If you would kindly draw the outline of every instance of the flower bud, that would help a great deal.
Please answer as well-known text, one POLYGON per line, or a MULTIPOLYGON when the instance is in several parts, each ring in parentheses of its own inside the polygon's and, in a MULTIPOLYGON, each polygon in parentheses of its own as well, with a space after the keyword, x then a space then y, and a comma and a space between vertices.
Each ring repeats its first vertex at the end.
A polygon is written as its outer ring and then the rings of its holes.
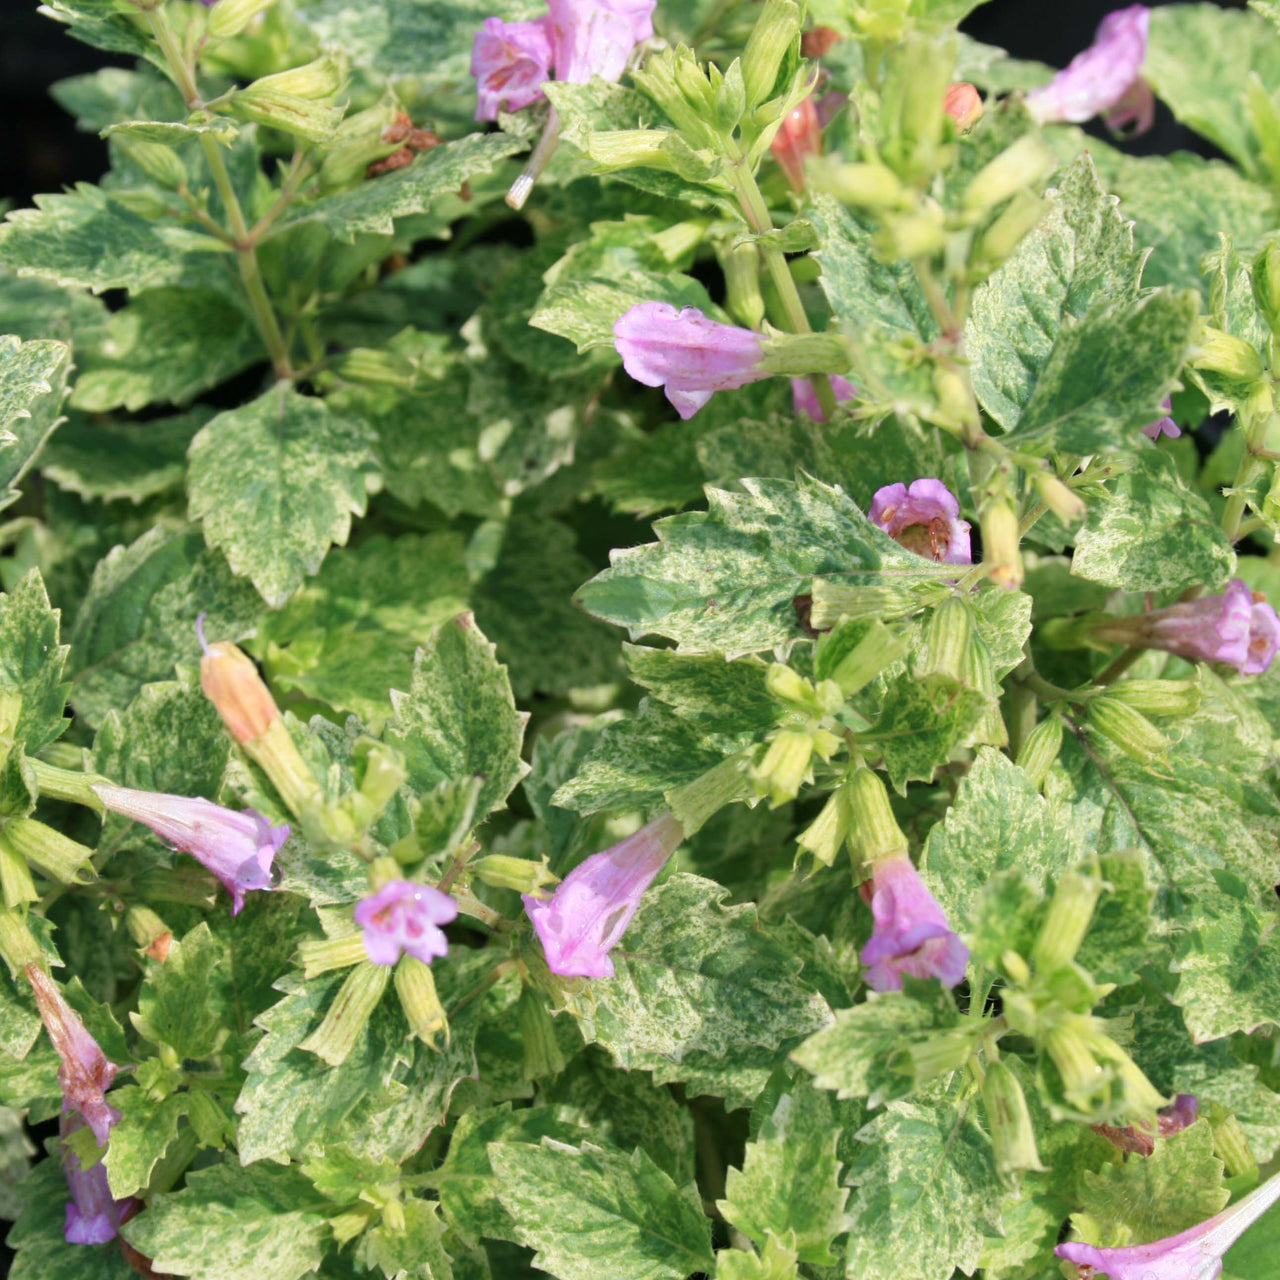
POLYGON ((643 67, 635 70, 631 75, 637 85, 659 105, 689 145, 696 149, 720 150, 723 142, 715 126, 716 105, 714 92, 693 51, 684 46, 673 49, 668 48, 647 59, 643 67))
POLYGON ((741 59, 742 73, 746 94, 747 109, 752 110, 774 96, 774 88, 784 62, 793 49, 798 56, 798 44, 804 15, 801 7, 792 0, 767 0, 758 17, 741 59))
POLYGON ((263 77, 253 83, 243 92, 252 93, 257 90, 268 90, 272 93, 303 99, 321 99, 331 97, 340 91, 346 80, 346 71, 343 61, 333 53, 327 53, 321 57, 301 66, 263 77))
POLYGON ((1040 222, 1048 207, 1043 198, 1028 190, 1024 190, 1015 195, 1008 205, 983 233, 975 258, 986 266, 994 267, 1010 257, 1027 234, 1040 222))
POLYGON ((1087 717, 1091 728, 1137 762, 1148 764, 1167 753, 1170 743, 1145 716, 1114 696, 1108 694, 1090 699, 1086 706, 1087 717))
POLYGON ((321 974, 340 968, 346 968, 359 963, 368 957, 362 934, 357 931, 336 938, 306 939, 299 944, 298 955, 304 966, 304 978, 308 980, 321 974))
POLYGON ((916 1082, 922 1083, 964 1068, 974 1055, 974 1036, 968 1031, 953 1031, 933 1034, 922 1040, 911 1043, 907 1049, 916 1082))
POLYGON ((6 908, 13 909, 22 907, 25 903, 37 901, 39 897, 26 860, 13 848, 4 831, 0 829, 0 888, 6 908))
POLYGON ((845 623, 823 637, 820 643, 817 662, 817 673, 835 683, 846 698, 858 692, 882 671, 905 656, 910 648, 909 633, 904 629, 891 629, 877 618, 869 623, 845 623))
POLYGON ((1280 332, 1280 243, 1272 242, 1258 254, 1254 261, 1252 275, 1253 294, 1259 310, 1273 332, 1280 332))
POLYGON ((207 21, 207 29, 210 36, 217 38, 227 38, 237 35, 259 14, 275 3, 275 0, 218 0, 210 11, 207 21))
POLYGON ((1216 1102, 1210 1102, 1207 1109, 1207 1116, 1213 1132, 1214 1154, 1224 1162, 1226 1175, 1231 1179, 1257 1173, 1258 1164, 1239 1121, 1234 1114, 1216 1102))
POLYGON ((806 185, 805 163, 809 157, 820 155, 822 148, 822 135, 816 104, 809 96, 785 117, 771 145, 771 151, 793 189, 803 193, 806 185))
POLYGON ((556 1075, 565 1068, 567 1060, 560 1046, 545 997, 531 987, 524 986, 518 1004, 518 1021, 524 1054, 524 1075, 527 1080, 545 1080, 556 1075))
POLYGON ((974 85, 967 82, 954 82, 948 85, 943 102, 944 111, 955 123, 959 130, 964 131, 971 127, 982 115, 984 108, 982 99, 974 85))
POLYGON ((550 872, 545 856, 539 861, 505 855, 485 855, 472 865, 472 871, 483 882, 493 887, 510 889, 525 895, 537 898, 548 898, 550 889, 559 882, 559 878, 550 872))
POLYGON ((1195 714, 1200 705, 1202 694, 1200 682, 1194 679, 1178 680, 1154 680, 1133 679, 1120 682, 1110 687, 1108 696, 1117 699, 1133 709, 1145 715, 1187 717, 1195 714))
POLYGON ((1050 1029, 1045 1039, 1045 1049, 1059 1077, 1063 1097, 1081 1112, 1093 1111, 1096 1100, 1105 1097, 1108 1090, 1108 1080, 1081 1034, 1079 1024, 1084 1020, 1072 1016, 1050 1029))
POLYGON ((1018 1171, 1043 1171, 1036 1144, 1032 1122, 1024 1093, 1018 1079, 1005 1063, 997 1061, 988 1064, 982 1086, 982 1097, 996 1158, 997 1170, 1003 1174, 1018 1171))
POLYGON ((435 1035, 443 1031, 446 1046, 451 1038, 446 1013, 439 999, 431 966, 414 957, 405 953, 395 965, 395 988, 410 1028, 410 1034, 433 1048, 435 1035))
POLYGON ((930 203, 915 212, 887 215, 882 230, 877 236, 877 243, 886 254, 895 258, 911 260, 929 257, 944 248, 946 241, 945 215, 940 206, 930 203))
POLYGON ((196 628, 203 652, 200 669, 202 691, 214 705, 223 721, 237 741, 243 745, 263 735, 279 717, 280 713, 255 664, 235 645, 227 641, 206 644, 203 632, 204 613, 197 618, 196 628))
POLYGON ((1097 876, 1074 870, 1065 873, 1060 877, 1050 904, 1048 913, 1033 947, 1031 958, 1038 972, 1045 975, 1072 962, 1086 935, 1103 885, 1097 876))
POLYGON ((958 596, 950 596, 934 609, 928 630, 926 656, 918 668, 917 675, 943 674, 959 681, 963 676, 967 652, 972 644, 972 622, 968 606, 958 596))
POLYGON ((346 1060, 384 993, 390 976, 389 966, 372 963, 366 960, 355 967, 344 982, 320 1026, 299 1044, 299 1048, 314 1053, 330 1066, 339 1066, 346 1060))
POLYGON ((893 814, 887 790, 878 775, 868 768, 859 767, 846 783, 850 828, 849 841, 854 857, 866 865, 883 859, 905 855, 908 847, 906 839, 893 814))
POLYGON ((1191 362, 1196 369, 1206 372, 1221 374, 1234 380, 1250 382, 1261 377, 1264 371, 1262 358, 1253 346, 1245 340, 1211 326, 1205 326, 1200 335, 1196 351, 1191 362))
POLYGON ((816 861, 828 866, 833 865, 840 848, 848 835, 851 819, 847 787, 843 785, 829 796, 818 816, 797 838, 798 849, 810 854, 816 861))
POLYGON ((765 303, 761 289, 759 252, 755 244, 746 243, 725 249, 718 255, 726 283, 726 309, 737 322, 749 328, 759 329, 765 314, 765 303))
POLYGON ((240 117, 312 142, 329 142, 341 122, 343 109, 318 98, 297 96, 262 86, 263 82, 237 92, 231 100, 232 109, 240 117))
POLYGON ((387 141, 387 132, 397 121, 399 107, 395 97, 389 94, 378 103, 344 119, 327 145, 318 178, 321 191, 330 192, 357 182, 365 177, 370 165, 395 153, 404 145, 401 140, 387 141))
POLYGON ((1063 741, 1063 723, 1057 715, 1049 715, 1035 726, 1023 742, 1017 756, 1017 764, 1024 769, 1038 790, 1042 789, 1053 764, 1057 760, 1063 741))
POLYGON ((184 163, 175 151, 164 144, 123 136, 116 139, 130 159, 141 168, 148 178, 165 188, 176 189, 186 184, 188 175, 184 163))
POLYGON ((139 949, 150 958, 162 963, 166 960, 173 940, 172 931, 159 915, 145 905, 135 903, 125 912, 125 923, 131 937, 139 949))
POLYGON ((808 730, 783 729, 777 731, 769 744, 762 761, 751 769, 750 776, 758 794, 769 796, 771 809, 795 798, 804 782, 812 780, 811 762, 814 750, 814 737, 808 730))
POLYGON ((1033 483, 1042 501, 1064 525, 1070 526, 1079 523, 1087 512, 1084 502, 1072 489, 1056 476, 1048 472, 1037 472, 1032 476, 1033 483))
POLYGON ((980 522, 983 538, 984 560, 990 566, 989 577, 994 584, 1012 590, 1019 588, 1025 575, 1020 550, 1020 532, 1018 515, 1007 501, 995 501, 982 512, 980 522))
POLYGON ((3 839, 21 858, 50 878, 61 884, 85 884, 97 878, 91 862, 93 850, 69 838, 38 820, 27 818, 11 819, 4 828, 3 839))
POLYGON ((808 184, 814 190, 832 195, 842 203, 869 209, 900 209, 910 207, 913 202, 911 193, 892 169, 882 163, 840 163, 833 159, 823 160, 810 160, 807 169, 808 184))
POLYGON ((1027 133, 998 155, 976 174, 965 193, 964 204, 968 210, 978 210, 990 208, 1013 196, 1020 189, 1033 187, 1050 174, 1057 165, 1056 157, 1045 141, 1037 133, 1027 133))

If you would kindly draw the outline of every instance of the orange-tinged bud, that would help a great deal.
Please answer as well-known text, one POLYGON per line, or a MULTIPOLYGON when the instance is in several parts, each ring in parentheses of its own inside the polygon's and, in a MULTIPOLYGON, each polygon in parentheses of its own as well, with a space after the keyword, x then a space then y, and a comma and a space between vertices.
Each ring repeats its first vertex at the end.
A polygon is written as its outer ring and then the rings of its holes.
POLYGON ((944 111, 955 123, 959 129, 964 130, 973 125, 983 114, 983 102, 975 86, 967 82, 955 82, 949 84, 944 96, 944 111))
POLYGON ((801 55, 805 58, 820 58, 825 56, 842 38, 838 32, 831 27, 823 26, 817 26, 802 34, 801 41, 801 55))
POLYGON ((797 191, 805 190, 805 161, 808 156, 822 154, 821 125, 816 104, 810 96, 786 115, 772 143, 772 154, 782 168, 791 186, 797 191))
POLYGON ((279 712, 254 663, 234 644, 224 641, 209 645, 203 639, 203 613, 197 621, 197 633, 203 649, 201 664, 201 687, 214 706, 229 730, 239 743, 245 744, 261 738, 279 718, 279 712))

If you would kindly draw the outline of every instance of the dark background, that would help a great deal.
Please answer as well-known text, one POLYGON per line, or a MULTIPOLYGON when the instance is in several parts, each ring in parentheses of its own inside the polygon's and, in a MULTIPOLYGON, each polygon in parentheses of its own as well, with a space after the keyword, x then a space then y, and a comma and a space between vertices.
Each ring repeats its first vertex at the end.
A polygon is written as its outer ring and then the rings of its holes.
MULTIPOLYGON (((56 191, 79 180, 96 181, 106 167, 106 145, 95 136, 80 133, 48 94, 48 87, 57 80, 92 71, 110 63, 127 67, 131 61, 105 54, 71 39, 59 25, 37 13, 37 0, 0 0, 0 200, 28 206, 34 193, 56 191)), ((994 0, 971 14, 963 29, 977 39, 1006 48, 1012 55, 1061 67, 1090 42, 1097 24, 1106 13, 1121 5, 1114 0, 994 0)), ((1179 125, 1161 104, 1155 128, 1143 138, 1124 144, 1129 151, 1148 154, 1187 149, 1206 155, 1217 154, 1212 147, 1179 125)), ((0 1276, 8 1273, 10 1252, 0 1243, 0 1276)), ((1244 8, 1244 0, 1217 0, 1222 7, 1244 8)))

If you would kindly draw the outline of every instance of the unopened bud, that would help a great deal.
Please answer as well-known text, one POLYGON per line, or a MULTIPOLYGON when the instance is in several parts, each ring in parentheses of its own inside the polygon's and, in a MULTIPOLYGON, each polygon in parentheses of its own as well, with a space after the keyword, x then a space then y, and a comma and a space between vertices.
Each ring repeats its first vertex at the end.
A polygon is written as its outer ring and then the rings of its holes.
POLYGON ((1264 371, 1263 361, 1256 349, 1245 340, 1211 326, 1205 326, 1201 332, 1192 362, 1196 369, 1212 373, 1217 373, 1237 381, 1252 381, 1261 377, 1264 371))
POLYGON ((1011 590, 1019 588, 1025 575, 1020 550, 1020 528, 1017 514, 1007 501, 995 501, 981 513, 981 525, 985 563, 989 566, 989 576, 993 584, 1011 590))
POLYGON ((792 110, 784 119, 771 145, 772 153, 795 192, 803 192, 806 185, 805 165, 808 157, 821 155, 822 146, 821 128, 816 105, 810 96, 792 110))
POLYGON ((875 209, 902 209, 910 206, 913 201, 912 194, 892 169, 882 163, 841 163, 831 160, 811 160, 807 167, 809 185, 813 189, 833 196, 841 202, 857 207, 875 209))
POLYGON ((360 963, 368 958, 362 934, 357 931, 336 938, 306 939, 298 945, 298 955, 304 966, 304 978, 308 980, 321 974, 360 963))
POLYGON ((1037 790, 1042 789, 1053 764, 1057 760, 1062 745, 1064 729, 1062 720, 1056 715, 1051 714, 1035 726, 1022 743, 1016 762, 1029 776, 1037 790))
POLYGON ((1183 717, 1194 715, 1200 706, 1202 695, 1200 681, 1193 679, 1180 680, 1132 679, 1123 681, 1111 686, 1108 696, 1117 699, 1144 715, 1183 717))
POLYGON ((735 320, 747 328, 758 329, 765 316, 765 304, 761 288, 760 275, 761 264, 758 249, 754 244, 744 243, 727 249, 720 254, 720 263, 725 277, 726 289, 726 307, 735 320))
POLYGON ((522 991, 518 1006, 518 1021, 524 1054, 524 1073, 527 1080, 546 1080, 564 1070, 567 1060, 559 1044, 552 1018, 544 996, 527 985, 522 991))
POLYGON ((767 0, 757 19, 741 59, 748 111, 774 97, 774 87, 784 62, 793 48, 798 56, 799 39, 804 15, 802 7, 791 0, 767 0))
POLYGON ((1063 1097, 1074 1106, 1085 1112, 1093 1109, 1094 1101, 1107 1090, 1107 1079, 1092 1052, 1089 1044, 1081 1034, 1079 1025, 1082 1019, 1071 1016, 1050 1029, 1045 1038, 1045 1049, 1056 1071, 1061 1083, 1063 1097))
POLYGON ((436 1035, 443 1032, 446 1046, 451 1038, 446 1014, 438 995, 433 973, 429 965, 412 956, 403 955, 395 967, 395 988, 410 1028, 410 1034, 434 1048, 436 1035))
POLYGON ((1016 195, 982 235, 979 248, 975 256, 984 266, 995 267, 1010 257, 1024 238, 1042 220, 1047 208, 1046 200, 1028 190, 1023 190, 1016 195))
POLYGON ((304 99, 319 99, 331 97, 342 88, 346 78, 346 71, 342 61, 335 55, 329 53, 304 65, 260 78, 242 92, 250 94, 263 90, 275 94, 304 99))
POLYGON ((1258 1164, 1242 1127, 1234 1114, 1216 1102, 1210 1102, 1207 1109, 1207 1115, 1213 1134, 1214 1154, 1223 1161, 1227 1177, 1234 1178, 1257 1173, 1258 1164))
POLYGON ((945 214, 940 206, 931 203, 914 212, 886 216, 884 226, 877 239, 879 245, 887 255, 900 259, 912 260, 930 257, 944 247, 946 242, 945 214))
POLYGON ((67 837, 60 832, 35 819, 17 818, 9 821, 3 829, 3 840, 27 863, 58 883, 67 885, 88 883, 97 877, 91 862, 93 850, 67 837))
POLYGON ((27 903, 36 901, 39 897, 26 860, 12 847, 4 831, 0 829, 0 888, 6 908, 17 909, 27 903))
POLYGON ((868 768, 859 767, 846 784, 850 819, 849 842, 854 858, 866 866, 887 858, 906 854, 908 846, 906 838, 894 817, 887 790, 878 775, 868 768))
POLYGON ((719 149, 722 141, 716 129, 714 92, 693 51, 684 46, 674 49, 668 48, 647 59, 643 66, 631 73, 635 83, 658 104, 690 146, 696 149, 719 149))
POLYGON ((132 139, 127 136, 119 136, 117 140, 128 156, 151 180, 168 189, 175 189, 186 184, 188 175, 185 164, 173 149, 163 144, 139 139, 132 139))
POLYGON ((1139 763, 1148 764, 1164 755, 1170 746, 1169 742, 1144 715, 1114 696, 1108 694, 1089 699, 1086 709, 1088 722, 1092 729, 1139 763))
POLYGON ((958 680, 962 678, 965 666, 966 654, 972 643, 972 622, 968 606, 958 596, 950 596, 933 610, 927 635, 927 655, 917 671, 919 675, 943 674, 958 680))
POLYGON ((134 904, 125 912, 125 924, 131 937, 138 948, 151 958, 161 963, 166 960, 173 940, 172 931, 163 919, 146 905, 134 904))
POLYGON ((954 82, 948 85, 944 98, 944 111, 955 123, 959 130, 964 131, 973 125, 983 114, 983 102, 975 86, 967 82, 954 82))
POLYGON ((997 1170, 1003 1174, 1018 1171, 1042 1171, 1044 1167, 1040 1162, 1031 1119, 1024 1092, 1016 1076, 1005 1063, 997 1061, 988 1064, 982 1087, 982 1097, 996 1158, 997 1170))
POLYGON ((344 982, 320 1026, 299 1044, 299 1048, 314 1053, 330 1066, 339 1066, 346 1060, 384 993, 390 977, 390 966, 374 964, 366 960, 355 967, 344 982))
POLYGON ((954 1031, 934 1034, 925 1039, 911 1043, 907 1049, 916 1081, 921 1083, 963 1068, 974 1055, 974 1038, 968 1031, 954 1031))
POLYGON ((842 624, 821 639, 817 659, 817 673, 835 682, 846 698, 858 692, 887 667, 905 657, 910 648, 909 633, 903 629, 892 629, 876 618, 868 624, 856 622, 842 624))
POLYGON ((482 857, 472 865, 472 871, 483 882, 495 888, 504 888, 537 898, 548 897, 552 887, 559 882, 559 878, 551 873, 545 856, 539 861, 505 855, 492 854, 482 857))
POLYGON ((263 735, 279 719, 280 713, 255 664, 234 644, 224 640, 210 645, 205 640, 203 629, 204 613, 197 618, 196 629, 203 651, 200 669, 202 690, 212 703, 234 738, 243 745, 263 735))
POLYGON ((795 798, 804 782, 812 780, 811 762, 814 750, 814 740, 811 732, 784 728, 777 731, 770 742, 761 762, 750 770, 750 777, 758 793, 769 797, 771 809, 795 798))
POLYGON ((797 838, 798 848, 810 854, 816 861, 828 866, 832 865, 849 832, 851 816, 846 785, 843 785, 829 796, 818 816, 797 838))
POLYGON ((297 96, 262 87, 258 84, 237 92, 231 100, 231 107, 240 117, 312 142, 330 142, 342 118, 342 108, 319 98, 297 96))
POLYGON ((1012 196, 1021 189, 1033 187, 1052 172, 1058 161, 1048 145, 1038 134, 1029 132, 998 155, 976 174, 965 193, 964 204, 967 209, 976 210, 991 208, 1012 196))
POLYGON ((1070 526, 1078 523, 1086 515, 1086 507, 1083 501, 1072 489, 1056 476, 1048 472, 1037 472, 1032 476, 1034 485, 1042 501, 1063 524, 1070 526))
POLYGON ((1001 954, 1001 965, 1011 982, 1018 986, 1025 986, 1030 983, 1032 976, 1030 968, 1025 959, 1015 951, 1007 950, 1001 954))
POLYGON ((210 35, 216 38, 228 38, 238 34, 260 13, 274 4, 276 0, 218 0, 209 13, 207 21, 207 29, 210 35))
POLYGON ((1072 962, 1086 935, 1103 886, 1098 876, 1072 869, 1060 877, 1050 904, 1048 913, 1033 947, 1031 958, 1039 974, 1047 974, 1072 962))

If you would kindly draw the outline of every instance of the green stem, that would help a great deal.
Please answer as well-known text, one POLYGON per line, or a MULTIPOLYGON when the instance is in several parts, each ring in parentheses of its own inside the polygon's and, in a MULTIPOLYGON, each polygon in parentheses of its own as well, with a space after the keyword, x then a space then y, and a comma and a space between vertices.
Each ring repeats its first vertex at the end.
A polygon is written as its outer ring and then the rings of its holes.
MULTIPOLYGON (((768 272, 783 308, 786 323, 791 332, 801 334, 812 332, 802 301, 783 252, 775 245, 761 242, 759 246, 768 272)), ((771 215, 745 158, 739 158, 730 168, 730 177, 747 222, 758 236, 774 230, 771 215)), ((814 374, 810 380, 825 417, 829 419, 835 412, 837 404, 829 376, 825 374, 814 374)))
POLYGON ((1246 451, 1240 462, 1232 489, 1222 519, 1222 528, 1233 543, 1241 537, 1241 526, 1247 503, 1246 486, 1250 484, 1264 465, 1257 453, 1263 446, 1268 417, 1259 414, 1246 425, 1246 451))
POLYGON ((1094 683, 1098 685, 1105 685, 1113 682, 1142 657, 1146 650, 1140 646, 1131 646, 1125 650, 1095 678, 1094 683))
MULTIPOLYGON (((267 347, 277 376, 281 378, 293 377, 289 357, 278 322, 262 279, 255 247, 223 157, 213 136, 207 132, 200 135, 200 140, 215 186, 224 205, 242 279, 251 309, 267 347)), ((203 106, 191 68, 161 10, 147 10, 147 19, 189 109, 195 110, 203 106)))

